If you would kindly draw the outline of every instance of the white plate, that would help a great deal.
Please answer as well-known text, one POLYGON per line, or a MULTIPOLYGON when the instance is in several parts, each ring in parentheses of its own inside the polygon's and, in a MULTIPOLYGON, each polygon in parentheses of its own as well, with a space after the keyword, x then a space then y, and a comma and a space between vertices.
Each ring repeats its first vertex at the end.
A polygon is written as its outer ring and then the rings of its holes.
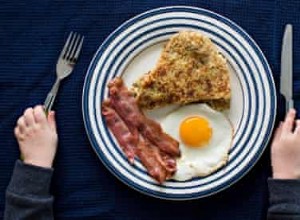
POLYGON ((100 47, 94 57, 88 69, 83 92, 83 116, 88 136, 95 151, 103 163, 113 174, 130 187, 148 195, 165 199, 180 200, 193 199, 208 196, 229 187, 247 173, 260 157, 264 150, 271 135, 275 118, 276 108, 276 92, 270 68, 261 50, 247 33, 229 19, 207 10, 191 7, 177 6, 154 9, 139 15, 124 23, 111 34, 100 47), (183 182, 167 181, 162 185, 157 184, 147 173, 143 166, 138 162, 131 166, 117 144, 113 136, 109 131, 101 114, 101 103, 108 95, 107 84, 112 78, 123 75, 125 82, 129 85, 141 75, 150 70, 155 64, 164 43, 171 35, 182 30, 194 30, 199 31, 210 37, 228 61, 231 71, 232 101, 228 115, 235 127, 233 146, 230 151, 228 164, 208 177, 198 178, 183 182))

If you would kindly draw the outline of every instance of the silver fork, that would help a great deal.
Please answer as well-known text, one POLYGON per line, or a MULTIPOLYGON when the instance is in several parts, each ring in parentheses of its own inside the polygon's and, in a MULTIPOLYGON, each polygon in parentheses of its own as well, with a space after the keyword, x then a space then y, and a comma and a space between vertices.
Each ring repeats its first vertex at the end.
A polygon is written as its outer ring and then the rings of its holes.
POLYGON ((69 35, 67 40, 61 52, 56 65, 56 76, 57 74, 56 80, 51 90, 48 94, 46 99, 44 103, 45 111, 47 113, 51 111, 54 102, 60 85, 61 80, 65 78, 70 75, 78 59, 82 46, 84 40, 84 36, 79 35, 78 33, 72 32, 69 35))

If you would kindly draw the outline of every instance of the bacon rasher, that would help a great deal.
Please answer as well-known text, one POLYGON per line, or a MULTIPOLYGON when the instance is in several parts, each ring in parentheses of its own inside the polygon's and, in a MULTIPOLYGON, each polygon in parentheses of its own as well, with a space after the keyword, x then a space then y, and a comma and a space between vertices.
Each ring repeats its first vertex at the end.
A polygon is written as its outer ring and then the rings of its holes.
POLYGON ((176 171, 176 159, 180 154, 178 142, 164 132, 159 124, 153 120, 146 117, 139 108, 133 95, 125 86, 121 78, 114 78, 109 84, 109 93, 110 97, 102 103, 102 113, 106 120, 107 125, 115 137, 131 164, 133 164, 135 156, 137 156, 145 167, 150 175, 156 180, 161 183, 170 178, 176 171))

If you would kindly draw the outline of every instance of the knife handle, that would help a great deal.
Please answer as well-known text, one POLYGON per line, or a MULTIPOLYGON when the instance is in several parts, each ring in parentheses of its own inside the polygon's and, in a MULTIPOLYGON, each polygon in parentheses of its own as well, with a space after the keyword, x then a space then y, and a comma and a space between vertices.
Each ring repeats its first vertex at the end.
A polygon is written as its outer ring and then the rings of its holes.
POLYGON ((294 103, 292 99, 288 100, 290 101, 286 101, 286 113, 292 108, 294 108, 294 103))

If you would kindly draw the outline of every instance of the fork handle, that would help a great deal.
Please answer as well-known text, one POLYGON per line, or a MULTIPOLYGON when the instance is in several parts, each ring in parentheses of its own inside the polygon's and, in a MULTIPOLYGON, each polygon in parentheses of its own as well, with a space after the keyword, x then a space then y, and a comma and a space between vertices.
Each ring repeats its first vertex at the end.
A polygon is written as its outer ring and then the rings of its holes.
POLYGON ((47 115, 51 110, 55 100, 60 84, 60 79, 57 79, 55 83, 52 87, 52 88, 48 94, 44 103, 45 111, 47 115))

